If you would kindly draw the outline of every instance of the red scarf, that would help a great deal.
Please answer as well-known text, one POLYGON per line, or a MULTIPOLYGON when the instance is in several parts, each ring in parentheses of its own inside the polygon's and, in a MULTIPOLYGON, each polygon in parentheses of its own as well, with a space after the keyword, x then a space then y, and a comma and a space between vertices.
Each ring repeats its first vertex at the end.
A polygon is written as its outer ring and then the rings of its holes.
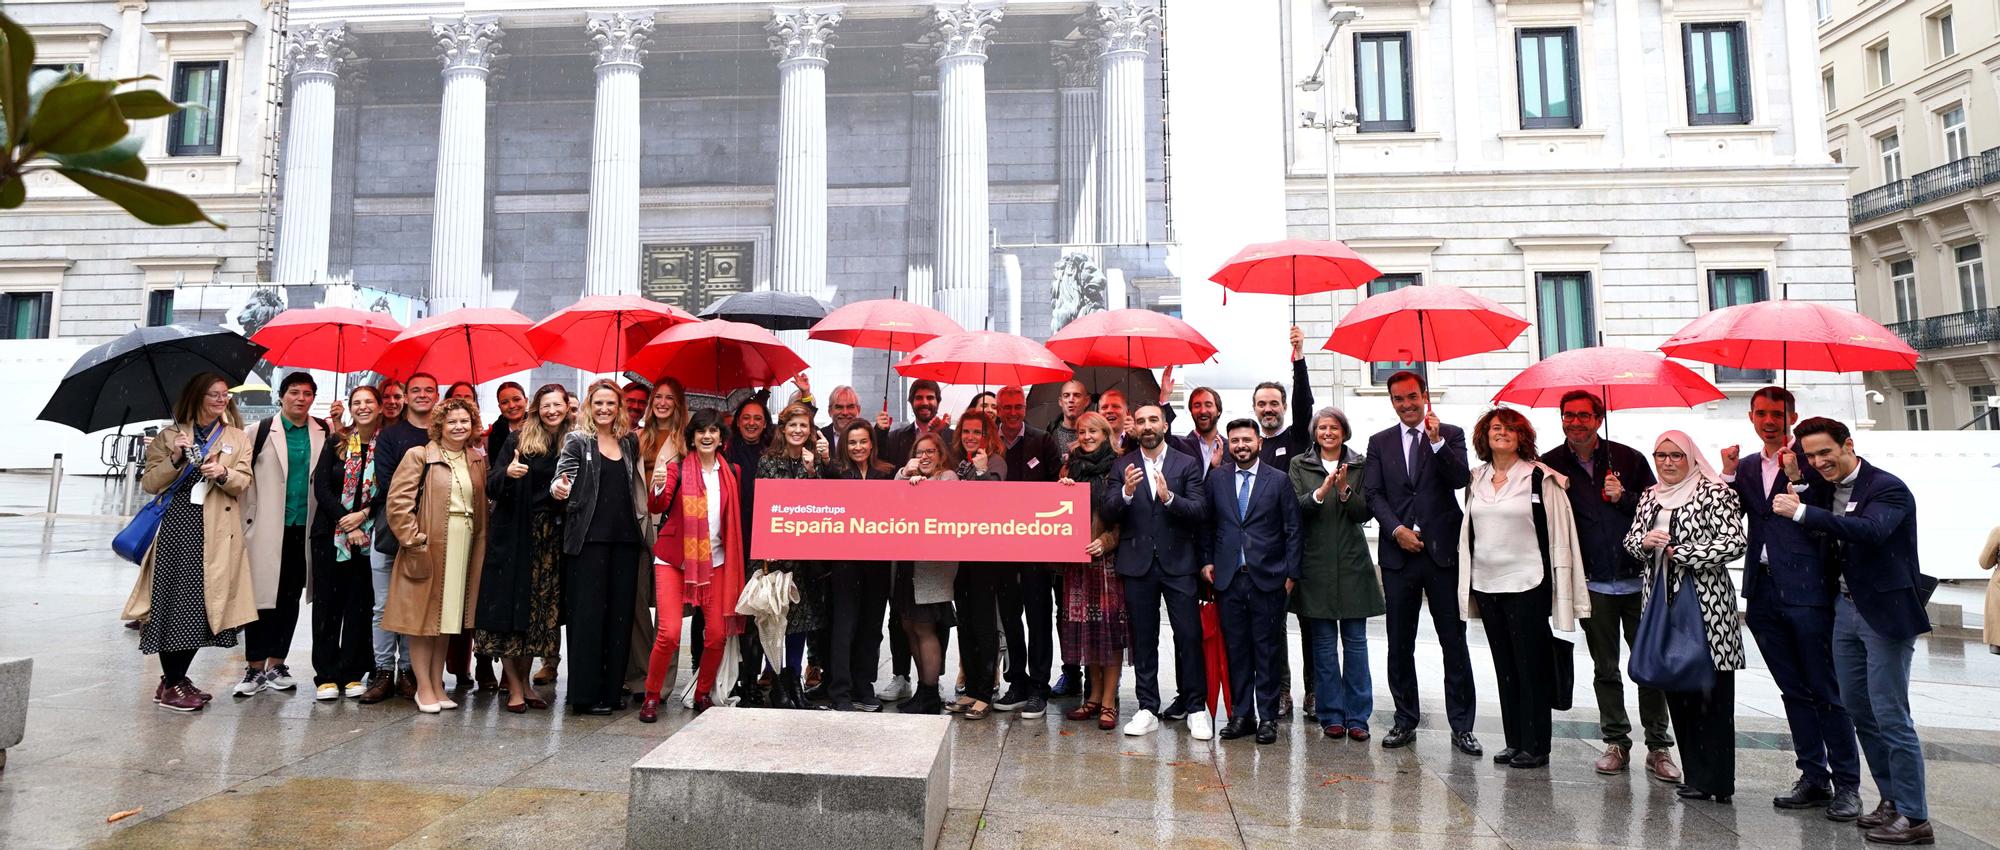
MULTIPOLYGON (((661 561, 685 569, 688 564, 711 561, 712 554, 708 513, 708 499, 698 453, 692 453, 668 467, 667 481, 652 501, 665 516, 654 552, 661 561)), ((709 623, 714 623, 719 611, 728 635, 742 634, 745 618, 735 611, 746 577, 739 485, 735 467, 718 456, 724 561, 716 568, 707 592, 699 602, 709 623)))

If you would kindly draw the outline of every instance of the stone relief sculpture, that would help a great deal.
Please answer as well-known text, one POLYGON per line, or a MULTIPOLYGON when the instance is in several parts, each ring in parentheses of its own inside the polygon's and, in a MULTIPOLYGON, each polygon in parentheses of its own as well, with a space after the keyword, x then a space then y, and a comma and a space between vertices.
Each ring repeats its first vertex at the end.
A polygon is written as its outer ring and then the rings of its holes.
POLYGON ((1091 256, 1081 251, 1067 250, 1054 266, 1051 293, 1051 332, 1059 331, 1071 321, 1086 314, 1107 310, 1106 280, 1091 256))

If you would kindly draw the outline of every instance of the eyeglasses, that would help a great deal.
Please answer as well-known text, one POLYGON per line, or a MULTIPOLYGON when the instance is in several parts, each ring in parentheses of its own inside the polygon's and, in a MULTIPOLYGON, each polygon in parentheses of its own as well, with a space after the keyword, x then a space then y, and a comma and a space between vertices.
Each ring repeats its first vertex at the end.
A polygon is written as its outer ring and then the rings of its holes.
POLYGON ((935 449, 926 448, 916 450, 915 454, 921 456, 936 456, 940 453, 935 449))
POLYGON ((1562 420, 1566 422, 1591 421, 1597 419, 1595 412, 1585 412, 1563 412, 1561 415, 1562 420))
POLYGON ((1681 463, 1687 461, 1687 454, 1680 452, 1656 452, 1652 455, 1656 462, 1668 462, 1681 463))
POLYGON ((206 399, 212 401, 226 401, 231 397, 230 393, 226 391, 220 392, 210 392, 205 394, 206 399))

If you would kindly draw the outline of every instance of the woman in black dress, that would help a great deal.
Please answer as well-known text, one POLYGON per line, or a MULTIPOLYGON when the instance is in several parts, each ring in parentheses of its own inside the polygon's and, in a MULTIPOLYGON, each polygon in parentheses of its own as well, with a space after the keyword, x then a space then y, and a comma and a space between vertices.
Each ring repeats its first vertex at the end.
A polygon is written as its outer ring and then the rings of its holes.
MULTIPOLYGON (((883 707, 874 687, 883 636, 883 618, 890 596, 890 565, 882 563, 842 561, 830 565, 827 588, 830 640, 825 682, 832 710, 877 712, 883 707)), ((829 479, 883 481, 893 480, 895 468, 877 458, 873 424, 856 418, 837 437, 840 444, 834 457, 826 466, 824 477, 829 479)))
POLYGON ((529 671, 533 658, 557 655, 561 640, 562 543, 562 504, 550 496, 560 442, 568 426, 567 390, 551 383, 539 389, 533 398, 531 415, 509 430, 489 461, 487 489, 492 506, 492 521, 477 612, 478 643, 486 652, 501 659, 509 712, 520 713, 530 708, 547 709, 547 704, 532 688, 529 671))

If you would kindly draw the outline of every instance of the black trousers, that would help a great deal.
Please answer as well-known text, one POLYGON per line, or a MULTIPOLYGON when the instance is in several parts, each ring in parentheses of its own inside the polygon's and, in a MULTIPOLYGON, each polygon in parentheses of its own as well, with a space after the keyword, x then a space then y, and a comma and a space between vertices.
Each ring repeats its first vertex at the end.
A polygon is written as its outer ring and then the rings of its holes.
POLYGON ((824 672, 824 680, 829 700, 835 704, 854 701, 861 696, 873 696, 882 640, 882 625, 889 598, 889 567, 887 563, 842 562, 831 565, 828 582, 829 618, 829 639, 824 672))
POLYGON ((1497 593, 1472 592, 1486 631, 1497 678, 1506 747, 1538 756, 1549 755, 1552 743, 1552 695, 1554 680, 1549 620, 1550 600, 1548 582, 1523 592, 1497 593))
POLYGON ((325 549, 327 556, 317 560, 312 574, 313 596, 312 619, 312 661, 315 685, 360 682, 372 668, 373 656, 371 623, 373 600, 372 574, 369 560, 364 552, 344 562, 333 561, 330 544, 325 549))
POLYGON ((637 572, 646 553, 638 543, 606 543, 586 542, 581 553, 566 559, 564 598, 565 619, 568 636, 568 700, 572 705, 617 704, 621 701, 629 652, 637 586, 637 572))
POLYGON ((1010 578, 1007 567, 985 564, 962 564, 957 572, 954 585, 955 620, 960 634, 960 665, 965 677, 965 696, 971 699, 991 703, 995 698, 993 685, 997 671, 1000 633, 997 602, 998 586, 1010 578))
POLYGON ((1056 583, 1051 567, 1036 565, 1021 565, 1018 569, 996 568, 1013 573, 999 578, 996 583, 1001 623, 1006 636, 1007 652, 1006 680, 1010 687, 1021 689, 1023 694, 1047 696, 1050 691, 1050 672, 1054 657, 1054 623, 1056 583))
POLYGON ((1164 576, 1156 560, 1146 575, 1138 577, 1124 576, 1122 581, 1132 638, 1131 649, 1136 695, 1141 708, 1159 714, 1162 709, 1158 684, 1160 611, 1164 601, 1173 636, 1176 676, 1175 703, 1191 712, 1206 710, 1207 685, 1201 621, 1196 595, 1197 576, 1164 576))
POLYGON ((1227 588, 1217 590, 1220 619, 1229 666, 1229 704, 1231 721, 1276 722, 1278 699, 1283 680, 1279 676, 1279 661, 1284 655, 1283 626, 1286 594, 1282 587, 1267 591, 1257 588, 1247 574, 1233 576, 1227 588))
POLYGON ((1733 706, 1734 698, 1733 671, 1716 671, 1713 687, 1707 692, 1667 692, 1666 698, 1682 758, 1685 785, 1710 794, 1733 796, 1735 789, 1733 706))
POLYGON ((1388 677, 1395 708, 1395 728, 1415 729, 1422 720, 1414 654, 1420 611, 1428 598, 1432 623, 1441 646, 1444 670, 1447 716, 1452 732, 1471 732, 1476 712, 1476 693, 1465 636, 1466 627, 1459 613, 1456 572, 1436 565, 1425 558, 1415 558, 1399 569, 1381 571, 1387 605, 1388 677))
MULTIPOLYGON (((1302 643, 1302 656, 1305 660, 1300 669, 1304 692, 1308 694, 1316 694, 1316 666, 1311 661, 1311 633, 1307 623, 1308 618, 1295 612, 1291 615, 1298 624, 1302 643)), ((1289 662, 1289 640, 1281 622, 1279 636, 1280 650, 1277 661, 1277 675, 1281 694, 1290 692, 1291 673, 1289 662)))
MULTIPOLYGON (((300 613, 301 598, 307 575, 306 528, 302 526, 286 526, 283 533, 276 608, 258 609, 258 618, 245 628, 245 656, 248 663, 255 665, 269 658, 286 658, 290 652, 300 613)), ((372 606, 372 584, 369 592, 372 606)))

